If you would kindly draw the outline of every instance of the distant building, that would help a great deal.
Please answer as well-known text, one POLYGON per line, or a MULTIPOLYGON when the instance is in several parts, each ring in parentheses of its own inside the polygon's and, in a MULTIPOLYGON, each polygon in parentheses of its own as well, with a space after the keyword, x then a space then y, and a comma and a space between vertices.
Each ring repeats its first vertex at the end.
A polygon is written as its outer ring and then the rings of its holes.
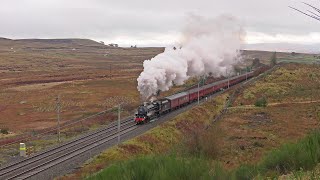
POLYGON ((119 47, 118 44, 112 43, 107 45, 111 46, 109 47, 119 47))

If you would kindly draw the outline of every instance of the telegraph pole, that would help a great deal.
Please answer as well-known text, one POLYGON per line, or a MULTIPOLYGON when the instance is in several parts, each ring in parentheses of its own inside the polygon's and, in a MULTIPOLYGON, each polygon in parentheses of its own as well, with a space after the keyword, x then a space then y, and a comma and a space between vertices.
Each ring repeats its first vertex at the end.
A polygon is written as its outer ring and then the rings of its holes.
POLYGON ((120 144, 120 116, 121 106, 119 103, 118 110, 118 144, 120 144))
POLYGON ((60 133, 60 117, 61 105, 60 100, 60 96, 59 94, 56 100, 57 112, 58 130, 57 129, 58 138, 58 142, 61 142, 60 133))

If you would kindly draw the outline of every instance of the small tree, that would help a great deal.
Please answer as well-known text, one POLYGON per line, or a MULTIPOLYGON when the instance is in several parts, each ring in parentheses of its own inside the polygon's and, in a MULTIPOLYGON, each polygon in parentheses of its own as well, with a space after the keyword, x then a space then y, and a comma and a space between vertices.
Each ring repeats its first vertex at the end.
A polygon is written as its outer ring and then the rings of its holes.
POLYGON ((261 97, 263 98, 260 98, 256 101, 254 105, 257 107, 267 107, 267 103, 268 105, 267 100, 265 97, 261 97))
POLYGON ((277 63, 277 61, 276 52, 274 52, 271 57, 271 61, 270 64, 271 66, 275 66, 277 63))
POLYGON ((1 134, 5 134, 5 135, 9 134, 9 130, 7 129, 1 129, 0 132, 1 134))
POLYGON ((254 58, 252 63, 252 67, 257 68, 255 67, 259 67, 261 65, 260 60, 259 58, 254 58))

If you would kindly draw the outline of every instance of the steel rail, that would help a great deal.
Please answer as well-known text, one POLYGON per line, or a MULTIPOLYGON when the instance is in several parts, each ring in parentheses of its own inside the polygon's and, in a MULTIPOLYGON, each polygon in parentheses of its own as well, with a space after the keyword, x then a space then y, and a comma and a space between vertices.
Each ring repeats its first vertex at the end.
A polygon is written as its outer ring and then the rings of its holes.
MULTIPOLYGON (((100 129, 101 130, 86 135, 68 142, 62 145, 53 148, 35 155, 25 159, 21 161, 19 161, 4 167, 0 169, 0 178, 4 174, 6 174, 19 168, 24 164, 27 162, 34 162, 38 160, 36 159, 42 158, 43 155, 45 158, 51 156, 49 155, 54 155, 54 153, 58 153, 67 149, 68 148, 73 147, 80 144, 93 139, 101 135, 101 134, 105 134, 110 132, 114 130, 116 130, 117 126, 116 124, 112 125, 107 127, 108 128, 100 129)), ((125 126, 131 123, 134 123, 130 121, 134 119, 127 119, 122 122, 122 126, 125 126)))

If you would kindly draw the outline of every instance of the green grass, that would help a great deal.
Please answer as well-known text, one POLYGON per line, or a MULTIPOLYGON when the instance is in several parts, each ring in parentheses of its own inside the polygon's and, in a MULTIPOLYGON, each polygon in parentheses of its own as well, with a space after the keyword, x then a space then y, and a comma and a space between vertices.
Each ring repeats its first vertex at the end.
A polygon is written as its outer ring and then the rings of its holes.
POLYGON ((208 163, 204 160, 200 159, 187 159, 179 158, 172 156, 148 156, 144 157, 141 157, 128 161, 115 164, 104 170, 86 179, 91 180, 101 180, 108 179, 113 180, 118 180, 122 179, 127 180, 143 180, 178 179, 189 180, 200 179, 210 179, 209 167, 208 163))
POLYGON ((261 179, 268 177, 275 178, 281 175, 293 172, 295 176, 301 169, 306 170, 312 170, 320 161, 320 131, 316 131, 296 143, 291 143, 285 144, 279 148, 271 151, 265 155, 261 162, 255 165, 243 165, 232 171, 227 171, 218 164, 210 165, 208 158, 195 158, 192 156, 188 156, 183 158, 174 156, 146 156, 140 157, 127 161, 119 162, 87 178, 88 180, 103 179, 146 179, 150 180, 157 179, 228 179, 243 180, 256 178, 261 179))

